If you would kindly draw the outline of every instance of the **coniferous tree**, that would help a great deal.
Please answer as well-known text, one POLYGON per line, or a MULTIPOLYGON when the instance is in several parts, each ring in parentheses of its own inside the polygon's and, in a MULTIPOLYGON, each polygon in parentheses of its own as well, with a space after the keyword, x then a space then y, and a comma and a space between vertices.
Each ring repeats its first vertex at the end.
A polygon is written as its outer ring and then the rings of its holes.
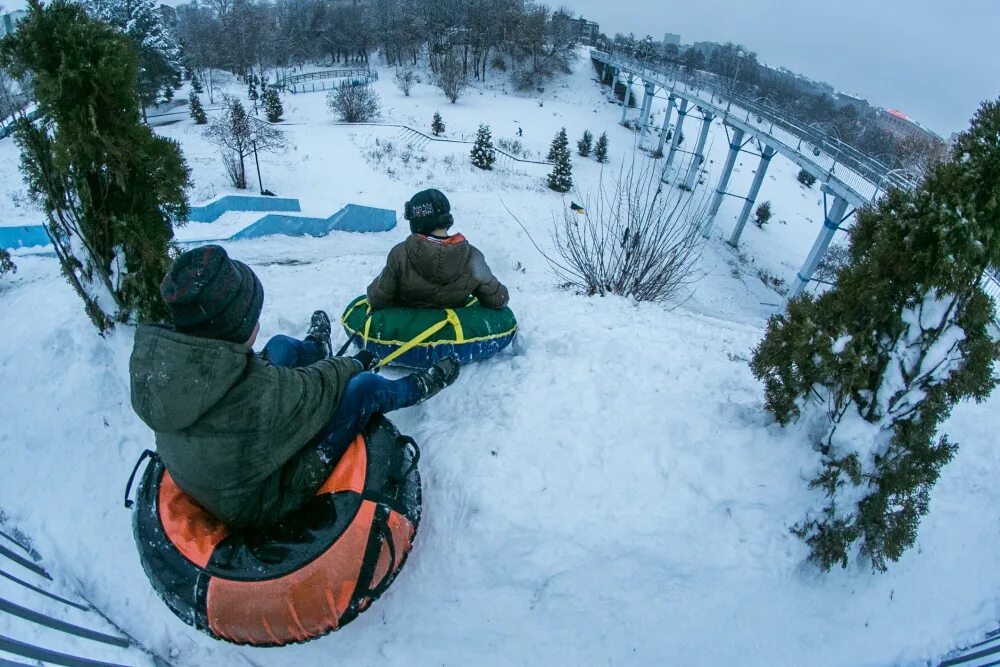
POLYGON ((439 112, 435 112, 433 118, 431 128, 432 132, 434 136, 438 136, 442 135, 445 131, 445 125, 443 121, 439 112))
POLYGON ((189 111, 191 118, 195 120, 196 124, 202 125, 207 123, 207 117, 199 98, 192 89, 189 95, 189 111))
POLYGON ((993 302, 982 288, 987 270, 1000 265, 1000 101, 982 105, 969 130, 958 136, 949 162, 935 166, 915 191, 890 190, 877 204, 861 211, 850 233, 849 261, 837 273, 835 286, 817 298, 807 294, 789 301, 786 313, 772 317, 763 340, 754 351, 751 368, 765 386, 766 405, 780 423, 805 422, 813 434, 820 423, 827 426, 819 440, 803 443, 820 454, 821 470, 809 485, 821 492, 794 532, 811 546, 811 559, 825 570, 858 554, 869 559, 875 569, 883 570, 915 542, 920 517, 927 513, 931 488, 958 446, 936 430, 961 398, 986 399, 996 383, 992 371, 999 349, 989 333, 995 314, 993 302))
POLYGON ((267 120, 272 123, 278 122, 281 118, 284 112, 283 107, 278 90, 273 87, 267 87, 262 95, 262 102, 267 120))
POLYGON ((587 157, 590 155, 593 144, 593 138, 592 134, 589 130, 585 130, 581 139, 577 142, 578 152, 580 156, 587 157))
POLYGON ((191 87, 193 92, 197 94, 203 93, 203 86, 196 72, 192 72, 191 87))
POLYGON ((596 160, 600 163, 605 163, 608 159, 607 155, 608 145, 608 141, 606 133, 602 132, 595 146, 594 152, 596 160))
POLYGON ((16 272, 16 267, 11 259, 9 252, 6 249, 0 248, 0 277, 8 273, 12 273, 16 272))
POLYGON ((165 100, 164 91, 179 86, 182 68, 180 47, 170 30, 164 24, 158 3, 153 0, 85 0, 85 6, 92 16, 113 26, 131 40, 139 58, 138 79, 142 108, 165 100))
POLYGON ((159 137, 139 121, 138 58, 131 42, 108 25, 87 16, 82 6, 66 0, 55 0, 43 7, 38 0, 30 0, 28 14, 0 47, 0 65, 18 79, 30 75, 41 120, 34 123, 24 118, 18 121, 14 136, 21 151, 21 169, 31 197, 40 205, 47 218, 47 230, 67 280, 84 302, 87 313, 101 332, 111 329, 116 321, 161 320, 169 315, 160 297, 159 285, 169 265, 168 251, 173 237, 173 224, 186 221, 188 206, 185 189, 190 186, 189 171, 175 141, 159 137))
POLYGON ((259 98, 256 75, 252 74, 248 77, 248 98, 251 102, 255 115, 257 112, 257 102, 259 98))
POLYGON ((572 169, 570 159, 570 151, 566 131, 563 127, 553 140, 547 159, 554 164, 552 172, 548 175, 547 182, 549 188, 557 192, 568 192, 572 186, 572 169))
POLYGON ((799 182, 807 187, 811 187, 817 181, 816 177, 809 172, 802 168, 796 177, 799 182))
POLYGON ((756 207, 755 214, 754 223, 757 227, 762 229, 764 225, 768 223, 773 215, 771 201, 763 201, 756 207))
POLYGON ((493 144, 489 127, 486 125, 481 124, 478 130, 476 139, 473 147, 471 153, 472 164, 480 169, 489 170, 491 169, 496 160, 496 152, 493 144))

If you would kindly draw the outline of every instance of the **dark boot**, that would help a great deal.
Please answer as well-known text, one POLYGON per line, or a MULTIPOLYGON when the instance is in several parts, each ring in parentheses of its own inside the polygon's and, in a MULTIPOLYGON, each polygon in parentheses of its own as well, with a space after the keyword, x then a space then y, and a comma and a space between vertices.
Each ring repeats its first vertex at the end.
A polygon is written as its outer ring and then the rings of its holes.
POLYGON ((318 310, 313 313, 311 320, 311 324, 305 338, 314 342, 320 347, 323 353, 323 358, 329 358, 332 352, 331 333, 331 324, 328 316, 323 310, 318 310))
POLYGON ((425 401, 439 392, 444 388, 455 382, 459 375, 460 365, 455 357, 447 357, 429 368, 409 376, 416 384, 420 393, 419 403, 425 401))

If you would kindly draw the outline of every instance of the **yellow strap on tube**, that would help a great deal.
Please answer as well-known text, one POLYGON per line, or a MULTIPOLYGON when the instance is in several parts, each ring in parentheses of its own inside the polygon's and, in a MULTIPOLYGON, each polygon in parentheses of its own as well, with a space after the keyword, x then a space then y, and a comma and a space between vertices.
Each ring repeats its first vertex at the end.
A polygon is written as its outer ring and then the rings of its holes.
POLYGON ((445 309, 446 317, 446 321, 453 326, 455 333, 455 342, 460 343, 464 342, 464 334, 461 323, 456 313, 453 309, 445 309))
POLYGON ((449 324, 450 320, 446 318, 428 328, 390 354, 380 360, 379 366, 385 366, 400 356, 416 346, 449 324))
POLYGON ((369 337, 370 328, 372 317, 367 317, 370 313, 370 308, 366 303, 366 318, 364 324, 364 330, 362 336, 363 343, 362 347, 363 351, 367 349, 367 344, 369 337))

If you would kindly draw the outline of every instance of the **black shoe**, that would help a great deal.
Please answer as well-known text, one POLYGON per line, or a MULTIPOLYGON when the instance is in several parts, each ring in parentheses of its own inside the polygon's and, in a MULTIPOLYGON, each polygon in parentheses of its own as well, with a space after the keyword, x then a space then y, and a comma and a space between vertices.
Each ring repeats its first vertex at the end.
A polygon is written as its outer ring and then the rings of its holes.
POLYGON ((318 310, 313 313, 311 320, 311 324, 305 338, 314 341, 321 349, 323 353, 323 358, 329 358, 332 352, 331 333, 331 324, 328 316, 323 310, 318 310))
POLYGON ((460 365, 455 357, 447 357, 429 368, 409 376, 416 383, 420 393, 419 403, 425 401, 439 392, 444 388, 455 382, 459 375, 460 365))

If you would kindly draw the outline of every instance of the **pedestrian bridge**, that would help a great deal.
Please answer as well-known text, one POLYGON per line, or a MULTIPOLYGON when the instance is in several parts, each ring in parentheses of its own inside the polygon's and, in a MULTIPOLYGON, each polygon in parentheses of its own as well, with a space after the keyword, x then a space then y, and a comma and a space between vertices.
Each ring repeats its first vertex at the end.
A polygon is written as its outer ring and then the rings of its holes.
POLYGON ((697 182, 697 176, 704 161, 704 148, 712 121, 719 117, 730 132, 730 150, 709 208, 709 217, 702 231, 706 238, 711 230, 727 189, 738 154, 754 141, 761 147, 759 164, 749 194, 742 197, 744 205, 729 243, 735 246, 749 217, 770 161, 778 152, 818 179, 825 195, 833 196, 833 203, 826 208, 824 225, 790 292, 795 297, 806 287, 835 233, 857 208, 873 202, 890 187, 910 189, 916 185, 914 175, 904 170, 895 169, 816 127, 790 118, 763 102, 738 95, 721 78, 705 73, 698 76, 683 74, 679 68, 654 67, 650 64, 592 49, 591 57, 602 73, 602 81, 610 79, 626 84, 622 105, 622 122, 626 118, 633 84, 642 83, 645 92, 639 111, 640 147, 652 149, 650 142, 658 135, 658 154, 663 155, 672 117, 674 129, 663 167, 663 179, 666 180, 675 160, 685 118, 695 110, 699 112, 701 127, 688 171, 681 182, 690 190, 697 182), (658 90, 668 94, 668 109, 660 128, 651 127, 649 121, 652 101, 658 90))

